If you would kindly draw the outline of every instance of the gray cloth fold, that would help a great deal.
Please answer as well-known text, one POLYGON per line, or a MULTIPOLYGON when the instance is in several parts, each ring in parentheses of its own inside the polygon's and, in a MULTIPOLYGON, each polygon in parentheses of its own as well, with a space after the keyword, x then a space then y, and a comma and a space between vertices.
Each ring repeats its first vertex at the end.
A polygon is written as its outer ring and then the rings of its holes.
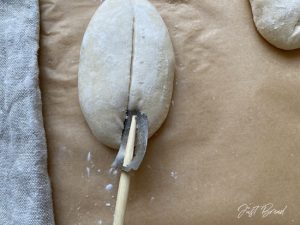
POLYGON ((41 98, 38 83, 38 74, 37 53, 39 41, 39 9, 37 0, 0 0, 0 225, 54 225, 50 185, 47 170, 47 150, 41 110, 41 98))

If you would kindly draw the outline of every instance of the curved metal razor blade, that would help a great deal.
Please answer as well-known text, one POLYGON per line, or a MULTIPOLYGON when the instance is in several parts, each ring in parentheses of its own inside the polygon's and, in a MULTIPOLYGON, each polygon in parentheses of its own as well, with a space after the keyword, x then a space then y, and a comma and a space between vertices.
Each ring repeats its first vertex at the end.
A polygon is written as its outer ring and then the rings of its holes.
POLYGON ((140 166, 144 158, 147 149, 148 137, 148 129, 149 125, 148 123, 148 119, 146 115, 138 111, 128 111, 127 116, 124 123, 124 129, 122 134, 121 143, 118 153, 112 165, 113 170, 114 169, 121 169, 127 172, 129 172, 132 170, 137 170, 140 166), (123 166, 123 164, 125 153, 131 122, 134 115, 136 116, 137 120, 137 126, 135 144, 135 150, 134 155, 132 160, 127 166, 123 166))

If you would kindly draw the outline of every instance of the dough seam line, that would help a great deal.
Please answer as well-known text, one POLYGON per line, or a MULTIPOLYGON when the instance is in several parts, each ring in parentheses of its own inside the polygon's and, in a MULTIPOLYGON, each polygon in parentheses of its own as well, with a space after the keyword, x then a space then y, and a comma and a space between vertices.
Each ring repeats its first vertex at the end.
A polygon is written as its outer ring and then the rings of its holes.
POLYGON ((133 77, 133 65, 135 57, 134 55, 135 53, 135 18, 133 15, 132 28, 132 42, 131 47, 132 45, 131 54, 130 68, 129 79, 128 95, 127 104, 127 111, 129 110, 130 96, 133 77))

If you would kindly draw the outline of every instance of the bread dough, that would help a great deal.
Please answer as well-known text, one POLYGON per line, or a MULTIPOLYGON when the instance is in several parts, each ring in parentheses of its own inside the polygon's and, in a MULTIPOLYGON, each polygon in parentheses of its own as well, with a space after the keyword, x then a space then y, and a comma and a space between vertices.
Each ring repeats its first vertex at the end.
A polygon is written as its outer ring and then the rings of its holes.
POLYGON ((296 49, 300 47, 300 0, 250 0, 251 5, 253 14, 254 21, 256 25, 257 29, 264 38, 272 44, 277 47, 282 49, 289 50, 296 49))
POLYGON ((110 147, 119 148, 125 118, 127 110, 138 110, 147 115, 149 122, 149 138, 157 131, 167 116, 172 96, 174 73, 174 53, 168 31, 161 17, 154 7, 146 0, 106 0, 97 10, 90 22, 83 39, 80 56, 80 60, 78 82, 80 105, 87 122, 93 133, 101 142, 110 147))

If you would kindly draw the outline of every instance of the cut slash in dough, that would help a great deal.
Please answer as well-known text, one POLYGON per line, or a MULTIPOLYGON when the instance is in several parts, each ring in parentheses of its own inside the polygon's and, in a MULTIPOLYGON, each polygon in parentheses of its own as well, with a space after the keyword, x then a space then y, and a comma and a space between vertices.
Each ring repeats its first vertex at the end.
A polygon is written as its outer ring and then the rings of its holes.
POLYGON ((290 50, 300 48, 300 0, 250 0, 251 5, 253 14, 254 21, 259 32, 265 39, 273 45, 279 48, 286 50, 290 50))
POLYGON ((174 56, 172 44, 166 26, 156 9, 146 0, 106 0, 95 13, 87 29, 82 43, 79 70, 78 83, 80 103, 83 113, 92 132, 101 142, 110 147, 115 148, 119 147, 127 110, 138 110, 147 115, 149 122, 149 138, 157 131, 167 116, 172 96, 174 73, 174 56))

